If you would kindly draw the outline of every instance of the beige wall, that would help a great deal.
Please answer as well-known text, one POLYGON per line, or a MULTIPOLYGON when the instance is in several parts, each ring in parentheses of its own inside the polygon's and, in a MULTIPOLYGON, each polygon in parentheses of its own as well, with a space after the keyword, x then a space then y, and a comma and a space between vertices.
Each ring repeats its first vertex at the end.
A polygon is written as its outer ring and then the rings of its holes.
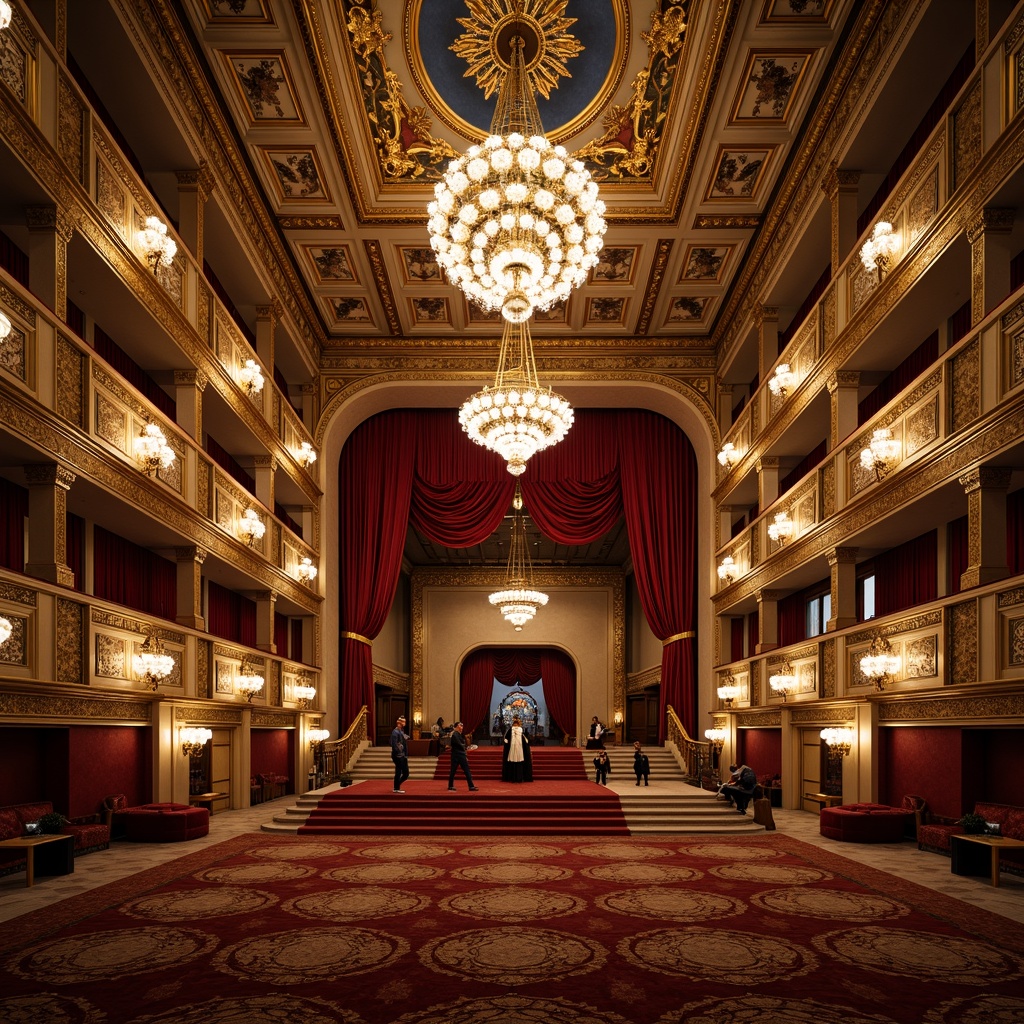
POLYGON ((373 660, 374 664, 399 673, 409 673, 409 641, 410 631, 409 608, 409 576, 403 572, 400 577, 395 598, 384 626, 373 642, 373 660))
POLYGON ((626 669, 627 673, 635 673, 661 666, 663 646, 651 630, 643 611, 634 575, 630 574, 626 579, 627 599, 626 633, 627 637, 626 648, 627 652, 626 669))

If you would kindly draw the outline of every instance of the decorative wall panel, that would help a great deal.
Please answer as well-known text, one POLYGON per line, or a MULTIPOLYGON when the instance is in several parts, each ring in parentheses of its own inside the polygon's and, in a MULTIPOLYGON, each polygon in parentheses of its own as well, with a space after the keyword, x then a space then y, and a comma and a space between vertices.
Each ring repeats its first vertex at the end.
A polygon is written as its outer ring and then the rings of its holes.
POLYGON ((68 339, 63 335, 59 335, 57 343, 57 383, 56 404, 58 414, 84 430, 86 409, 85 388, 86 360, 84 354, 68 339))
POLYGON ((0 347, 0 368, 24 383, 28 383, 28 339, 25 333, 16 323, 12 323, 12 330, 0 347))
POLYGON ((0 648, 0 665, 12 665, 23 666, 28 665, 28 634, 29 618, 15 615, 5 609, 3 615, 10 622, 12 630, 10 637, 0 648))
POLYGON ((951 359, 951 418, 953 431, 958 431, 979 416, 981 411, 980 372, 980 346, 979 339, 975 337, 951 359))
POLYGON ((982 150, 981 116, 982 112, 982 85, 979 77, 957 110, 953 113, 953 190, 959 187, 981 158, 982 150))
POLYGON ((57 598, 56 674, 57 681, 69 683, 81 683, 85 682, 84 647, 84 622, 86 606, 63 598, 57 598))
POLYGON ((949 665, 946 682, 950 685, 959 685, 978 681, 978 640, 977 636, 978 618, 977 602, 972 600, 949 606, 947 610, 947 628, 946 649, 948 653, 949 665))
POLYGON ((66 76, 61 73, 59 87, 58 116, 58 152, 76 180, 85 185, 85 137, 86 109, 66 76))
POLYGON ((126 638, 99 633, 95 636, 95 672, 97 676, 119 679, 128 679, 128 660, 126 654, 126 638))

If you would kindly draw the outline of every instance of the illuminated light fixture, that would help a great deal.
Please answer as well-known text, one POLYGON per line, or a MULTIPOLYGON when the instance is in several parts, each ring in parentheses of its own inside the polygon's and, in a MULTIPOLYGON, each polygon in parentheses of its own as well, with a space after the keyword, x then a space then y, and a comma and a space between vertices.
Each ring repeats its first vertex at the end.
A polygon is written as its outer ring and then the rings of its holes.
POLYGON ((548 603, 548 595, 535 589, 533 583, 533 571, 526 536, 525 516, 520 514, 523 502, 519 487, 517 482, 513 503, 514 512, 511 530, 511 542, 504 589, 492 593, 489 597, 489 604, 498 608, 504 618, 512 624, 516 631, 521 631, 524 624, 532 620, 539 609, 548 603))
POLYGON ((0 30, 8 28, 11 22, 12 16, 12 8, 8 0, 0 0, 0 30))
POLYGON ((308 683, 303 683, 293 687, 293 696, 300 709, 307 709, 316 695, 316 688, 308 683))
POLYGON ((519 476, 524 472, 527 460, 534 454, 559 442, 573 424, 574 414, 568 402, 549 387, 542 387, 539 382, 528 323, 512 323, 505 321, 498 366, 493 386, 472 395, 460 408, 460 423, 470 439, 505 458, 509 474, 519 476))
POLYGON ((160 640, 155 633, 151 632, 137 654, 133 658, 133 669, 138 680, 146 682, 152 690, 156 690, 160 682, 171 674, 174 667, 174 658, 167 654, 160 640))
POLYGON ((4 341, 8 337, 9 337, 13 329, 12 321, 2 312, 0 312, 0 342, 4 341))
POLYGON ((820 738, 828 745, 830 758, 840 759, 851 752, 854 738, 854 731, 847 727, 831 727, 820 730, 820 738))
POLYGON ((795 384, 796 376, 792 370, 789 363, 779 363, 768 383, 769 389, 774 396, 784 399, 795 384))
POLYGON ((308 734, 309 738, 309 745, 311 750, 318 755, 324 742, 329 738, 330 734, 329 729, 311 729, 308 734))
POLYGON ((302 441, 298 449, 293 451, 293 455, 297 463, 304 468, 311 466, 317 459, 317 453, 309 441, 302 441))
POLYGON ((311 585, 318 575, 318 570, 309 557, 303 557, 296 568, 296 575, 298 580, 304 584, 311 585))
POLYGON ((740 457, 740 453, 736 450, 735 445, 731 442, 726 442, 718 454, 717 458, 720 464, 727 469, 731 469, 738 461, 740 457))
POLYGON ((235 691, 246 697, 247 701, 251 702, 258 695, 262 692, 265 681, 263 675, 256 671, 255 667, 248 664, 243 664, 241 672, 235 677, 235 691))
POLYGON ((254 508, 248 508, 243 512, 238 529, 240 538, 246 541, 247 545, 251 547, 257 541, 262 539, 266 530, 266 526, 254 508))
POLYGON ((731 585, 734 580, 737 569, 736 564, 731 556, 725 556, 717 568, 717 573, 720 580, 726 586, 731 585))
POLYGON ((172 265, 177 249, 176 243, 167 233, 167 226, 158 217, 150 216, 145 219, 145 228, 137 233, 136 238, 139 247, 145 255, 145 259, 155 275, 160 266, 168 267, 172 265))
POLYGON ((188 727, 180 729, 180 737, 182 745, 182 754, 191 758, 199 758, 203 753, 207 742, 212 739, 213 733, 209 728, 201 727, 188 727))
POLYGON ((704 735, 716 754, 720 754, 726 738, 726 729, 719 727, 709 728, 704 731, 704 735))
POLYGON ((736 684, 733 676, 727 676, 723 685, 718 686, 717 690, 717 694, 720 700, 724 702, 727 708, 731 707, 734 700, 738 698, 740 694, 740 687, 736 684))
POLYGON ((249 397, 253 397, 261 393, 264 386, 265 381, 258 363, 251 359, 247 359, 242 367, 237 372, 236 381, 249 397))
POLYGON ((863 267, 868 272, 877 271, 879 282, 887 273, 895 257, 899 251, 901 242, 899 234, 894 233, 891 222, 879 221, 874 226, 872 234, 869 240, 865 242, 860 251, 860 256, 863 267))
POLYGON ((893 653, 893 649, 888 639, 877 633, 873 638, 866 654, 860 658, 859 665, 862 674, 873 682, 876 690, 880 691, 899 673, 901 666, 901 658, 893 653))
POLYGON ((160 470, 169 468, 175 459, 175 452, 168 444, 162 431, 158 425, 152 422, 144 425, 139 436, 134 439, 134 454, 141 467, 148 475, 153 476, 160 470))
POLYGON ((430 243, 449 279, 479 306, 501 312, 506 321, 523 322, 537 309, 546 310, 584 283, 589 270, 597 264, 606 229, 605 206, 585 164, 546 139, 526 64, 525 51, 543 54, 546 48, 545 31, 519 0, 501 22, 501 35, 492 41, 509 68, 502 79, 488 139, 450 162, 427 208, 430 243))
POLYGON ((785 703, 789 694, 795 692, 797 685, 797 678, 790 663, 787 661, 780 669, 780 671, 770 676, 769 681, 770 688, 775 692, 781 694, 785 703))
POLYGON ((788 511, 783 511, 776 514, 773 521, 768 527, 767 532, 770 540, 780 546, 784 546, 786 542, 792 538, 795 529, 795 525, 789 516, 788 511))
POLYGON ((13 625, 7 618, 0 616, 0 645, 2 645, 9 640, 13 632, 13 625))
POLYGON ((616 710, 614 713, 613 720, 615 725, 618 726, 622 725, 624 720, 623 712, 620 710, 616 710))
POLYGON ((885 427, 874 430, 869 445, 860 451, 860 463, 863 468, 874 472, 879 482, 888 474, 898 461, 902 452, 902 446, 900 441, 893 438, 891 428, 885 427))

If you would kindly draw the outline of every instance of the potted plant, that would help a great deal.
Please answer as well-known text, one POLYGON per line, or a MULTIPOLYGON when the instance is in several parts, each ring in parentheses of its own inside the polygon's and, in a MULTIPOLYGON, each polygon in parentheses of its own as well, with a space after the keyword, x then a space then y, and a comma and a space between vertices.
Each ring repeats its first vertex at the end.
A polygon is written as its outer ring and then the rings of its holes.
POLYGON ((337 778, 340 787, 344 788, 350 786, 353 781, 351 773, 348 771, 342 771, 338 773, 337 778))
POLYGON ((986 830, 986 823, 983 815, 971 812, 965 814, 959 819, 958 824, 966 835, 978 835, 983 834, 986 830))
POLYGON ((60 835, 63 831, 64 826, 69 823, 67 818, 56 812, 50 812, 41 816, 38 820, 39 829, 40 833, 50 835, 60 835))

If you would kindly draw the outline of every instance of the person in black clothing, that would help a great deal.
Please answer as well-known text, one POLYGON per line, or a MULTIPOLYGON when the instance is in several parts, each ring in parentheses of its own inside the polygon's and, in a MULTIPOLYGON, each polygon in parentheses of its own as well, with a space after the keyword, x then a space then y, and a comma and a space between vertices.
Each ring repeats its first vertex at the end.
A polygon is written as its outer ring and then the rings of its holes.
POLYGON ((636 786, 639 787, 641 778, 643 779, 645 787, 649 785, 649 778, 650 768, 648 756, 642 752, 640 741, 634 741, 634 772, 636 776, 636 786))
POLYGON ((457 768, 461 768, 467 780, 469 791, 473 792, 479 790, 474 784, 467 755, 467 743, 463 733, 463 723, 460 721, 455 723, 450 739, 451 749, 451 764, 449 773, 448 790, 455 791, 454 779, 457 768))
POLYGON ((757 782, 756 774, 750 767, 745 764, 741 766, 730 765, 730 770, 734 779, 729 783, 722 786, 720 791, 728 799, 734 802, 740 814, 746 814, 748 804, 753 797, 757 782))
POLYGON ((608 775, 611 770, 611 765, 606 751, 602 749, 593 760, 596 774, 595 782, 598 784, 607 785, 608 775))
POLYGON ((604 730, 597 716, 594 716, 589 730, 589 734, 586 745, 586 749, 604 749, 604 744, 602 738, 604 730))
POLYGON ((408 753, 408 745, 409 735, 404 732, 407 720, 402 716, 396 720, 396 725, 391 735, 391 757, 395 766, 393 792, 397 794, 404 793, 401 787, 404 781, 409 778, 408 753))

